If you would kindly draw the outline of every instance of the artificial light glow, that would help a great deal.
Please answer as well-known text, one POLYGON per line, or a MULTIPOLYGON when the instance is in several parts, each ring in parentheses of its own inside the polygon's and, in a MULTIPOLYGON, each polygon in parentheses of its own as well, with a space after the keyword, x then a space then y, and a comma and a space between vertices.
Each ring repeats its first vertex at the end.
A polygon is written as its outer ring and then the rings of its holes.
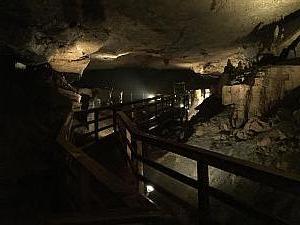
POLYGON ((123 56, 130 54, 130 52, 128 52, 119 54, 114 55, 116 54, 104 53, 97 53, 95 56, 95 58, 102 60, 115 60, 120 57, 123 56))
POLYGON ((197 102, 196 104, 198 105, 202 103, 204 100, 204 95, 201 90, 201 89, 197 90, 196 89, 195 94, 197 102))
POLYGON ((26 69, 26 65, 23 64, 19 62, 17 62, 16 64, 15 62, 15 67, 16 69, 25 70, 26 69))
POLYGON ((181 102, 180 107, 183 108, 184 106, 183 102, 182 104, 181 102))
POLYGON ((206 98, 210 97, 211 93, 210 89, 205 89, 205 92, 204 97, 206 98))
POLYGON ((147 98, 154 98, 156 96, 153 94, 149 94, 148 93, 147 98))
POLYGON ((147 193, 150 193, 154 191, 155 190, 153 186, 151 185, 146 185, 146 189, 147 193))

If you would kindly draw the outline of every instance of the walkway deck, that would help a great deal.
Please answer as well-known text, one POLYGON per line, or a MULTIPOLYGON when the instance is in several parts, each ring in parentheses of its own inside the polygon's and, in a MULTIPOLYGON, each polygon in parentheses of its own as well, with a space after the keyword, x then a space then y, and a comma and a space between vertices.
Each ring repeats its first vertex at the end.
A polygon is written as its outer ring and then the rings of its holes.
POLYGON ((69 162, 68 166, 71 171, 79 164, 79 170, 72 171, 83 186, 85 191, 81 192, 83 196, 96 185, 104 186, 112 193, 111 197, 116 197, 117 201, 122 202, 128 207, 133 209, 140 208, 151 211, 155 205, 148 205, 149 201, 145 197, 145 183, 152 184, 160 197, 156 199, 158 203, 164 198, 169 199, 164 202, 170 207, 176 205, 195 212, 190 223, 209 224, 213 223, 210 216, 211 210, 214 204, 213 198, 250 215, 250 218, 261 219, 262 224, 289 224, 274 215, 269 215, 259 211, 246 202, 240 202, 235 198, 209 185, 209 166, 228 172, 277 189, 298 195, 300 194, 300 178, 295 176, 242 160, 216 153, 208 150, 172 142, 152 135, 137 124, 138 110, 146 111, 153 107, 149 112, 159 119, 158 111, 163 112, 174 106, 174 100, 161 98, 149 100, 117 107, 93 109, 83 113, 93 113, 95 116, 93 121, 87 122, 94 125, 92 131, 88 131, 86 137, 91 136, 93 143, 80 148, 71 143, 73 130, 72 117, 66 123, 58 139, 59 143, 64 147, 65 161, 69 162), (194 179, 167 167, 152 159, 148 154, 154 149, 172 153, 196 161, 197 179, 194 179), (196 191, 198 209, 178 197, 172 189, 166 187, 159 179, 164 179, 168 177, 196 191), (103 139, 100 133, 110 128, 114 127, 114 134, 103 139), (147 175, 148 167, 162 175, 155 178, 147 175), (96 181, 86 188, 87 177, 91 177, 96 181), (101 116, 101 111, 111 110, 111 116, 101 116), (102 122, 107 119, 111 119, 112 124, 102 122))

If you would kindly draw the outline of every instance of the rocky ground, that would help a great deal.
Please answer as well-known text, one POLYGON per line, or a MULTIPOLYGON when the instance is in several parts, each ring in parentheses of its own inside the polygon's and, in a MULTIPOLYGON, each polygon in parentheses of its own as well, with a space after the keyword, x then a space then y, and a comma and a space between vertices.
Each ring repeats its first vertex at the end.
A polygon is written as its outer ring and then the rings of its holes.
POLYGON ((242 128, 238 129, 232 128, 230 118, 231 111, 228 107, 224 112, 212 118, 207 122, 199 123, 194 126, 195 132, 187 143, 195 146, 202 147, 224 154, 251 161, 261 164, 288 171, 295 170, 300 171, 299 165, 295 164, 289 164, 286 159, 295 154, 300 154, 299 144, 300 142, 299 115, 299 109, 292 112, 284 108, 280 108, 275 115, 268 119, 268 121, 263 121, 258 118, 251 118, 242 128))

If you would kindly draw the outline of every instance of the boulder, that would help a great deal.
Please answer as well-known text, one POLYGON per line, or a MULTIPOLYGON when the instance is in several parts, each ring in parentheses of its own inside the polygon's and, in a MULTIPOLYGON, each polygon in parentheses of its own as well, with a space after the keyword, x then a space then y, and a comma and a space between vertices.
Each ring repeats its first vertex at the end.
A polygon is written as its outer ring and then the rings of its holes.
POLYGON ((220 125, 220 128, 221 132, 228 133, 232 132, 231 131, 231 129, 230 124, 226 123, 224 123, 220 125))
POLYGON ((239 130, 241 131, 237 131, 236 135, 235 135, 238 140, 245 140, 249 139, 249 137, 247 133, 246 134, 244 130, 239 130))
POLYGON ((262 147, 267 147, 271 145, 272 143, 272 141, 270 137, 266 136, 261 139, 262 140, 257 141, 257 146, 262 147))
POLYGON ((257 118, 253 118, 249 120, 244 127, 244 129, 245 133, 252 134, 253 132, 258 133, 260 133, 268 131, 271 129, 268 123, 262 121, 257 118))
POLYGON ((205 120, 207 120, 215 116, 223 111, 224 111, 225 107, 222 104, 222 99, 218 96, 214 94, 209 97, 205 99, 202 103, 195 108, 198 112, 195 117, 202 118, 205 120))
POLYGON ((268 134, 271 139, 274 140, 280 140, 278 141, 286 140, 287 138, 287 136, 282 132, 278 129, 275 129, 273 130, 268 134))

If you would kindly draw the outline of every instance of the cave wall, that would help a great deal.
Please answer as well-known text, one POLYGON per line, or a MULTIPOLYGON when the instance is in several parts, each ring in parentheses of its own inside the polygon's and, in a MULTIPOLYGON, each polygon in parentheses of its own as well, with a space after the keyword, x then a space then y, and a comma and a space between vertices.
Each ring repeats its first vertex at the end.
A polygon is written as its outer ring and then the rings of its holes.
POLYGON ((273 108, 277 106, 283 98, 293 90, 300 86, 300 66, 291 66, 287 65, 285 66, 273 66, 266 68, 262 71, 258 73, 254 81, 253 85, 242 85, 224 86, 222 92, 222 99, 224 105, 233 105, 233 117, 236 117, 238 122, 237 127, 241 126, 249 119, 253 117, 260 117, 270 112, 273 108))
POLYGON ((243 125, 246 121, 247 117, 247 113, 246 109, 248 108, 248 98, 250 91, 250 87, 249 85, 239 84, 241 85, 225 86, 222 89, 222 99, 223 105, 233 105, 234 109, 233 108, 232 119, 232 126, 235 127, 239 127, 243 125))
POLYGON ((50 62, 54 68, 60 71, 81 73, 82 69, 88 65, 88 60, 84 60, 77 63, 73 61, 87 54, 90 54, 98 50, 100 45, 99 41, 105 40, 105 32, 97 27, 105 20, 105 14, 103 5, 101 0, 92 0, 88 1, 78 0, 26 0, 22 1, 12 0, 4 0, 0 2, 0 53, 2 53, 4 48, 10 48, 19 59, 18 60, 27 64, 33 64, 45 62, 50 62))
MULTIPOLYGON (((55 69, 60 71, 81 73, 89 62, 88 56, 95 53, 99 56, 106 54, 116 55, 126 52, 138 52, 156 55, 179 67, 194 68, 201 72, 202 65, 210 65, 211 70, 219 70, 228 57, 238 60, 253 56, 251 48, 244 49, 244 41, 260 42, 263 36, 273 37, 275 25, 262 27, 296 11, 300 8, 300 2, 293 0, 280 1, 266 0, 239 1, 229 0, 205 0, 201 1, 189 0, 184 1, 176 0, 147 0, 143 1, 133 0, 92 0, 88 1, 80 0, 2 0, 0 4, 0 45, 9 46, 22 56, 23 60, 31 62, 48 61, 55 69), (248 34, 259 34, 257 39, 248 37, 248 34)), ((288 37, 296 32, 293 25, 300 18, 296 12, 287 22, 285 29, 288 37)), ((143 58, 142 62, 138 61, 137 63, 145 64, 143 56, 137 59, 143 58)), ((146 61, 152 61, 150 56, 146 61)))

